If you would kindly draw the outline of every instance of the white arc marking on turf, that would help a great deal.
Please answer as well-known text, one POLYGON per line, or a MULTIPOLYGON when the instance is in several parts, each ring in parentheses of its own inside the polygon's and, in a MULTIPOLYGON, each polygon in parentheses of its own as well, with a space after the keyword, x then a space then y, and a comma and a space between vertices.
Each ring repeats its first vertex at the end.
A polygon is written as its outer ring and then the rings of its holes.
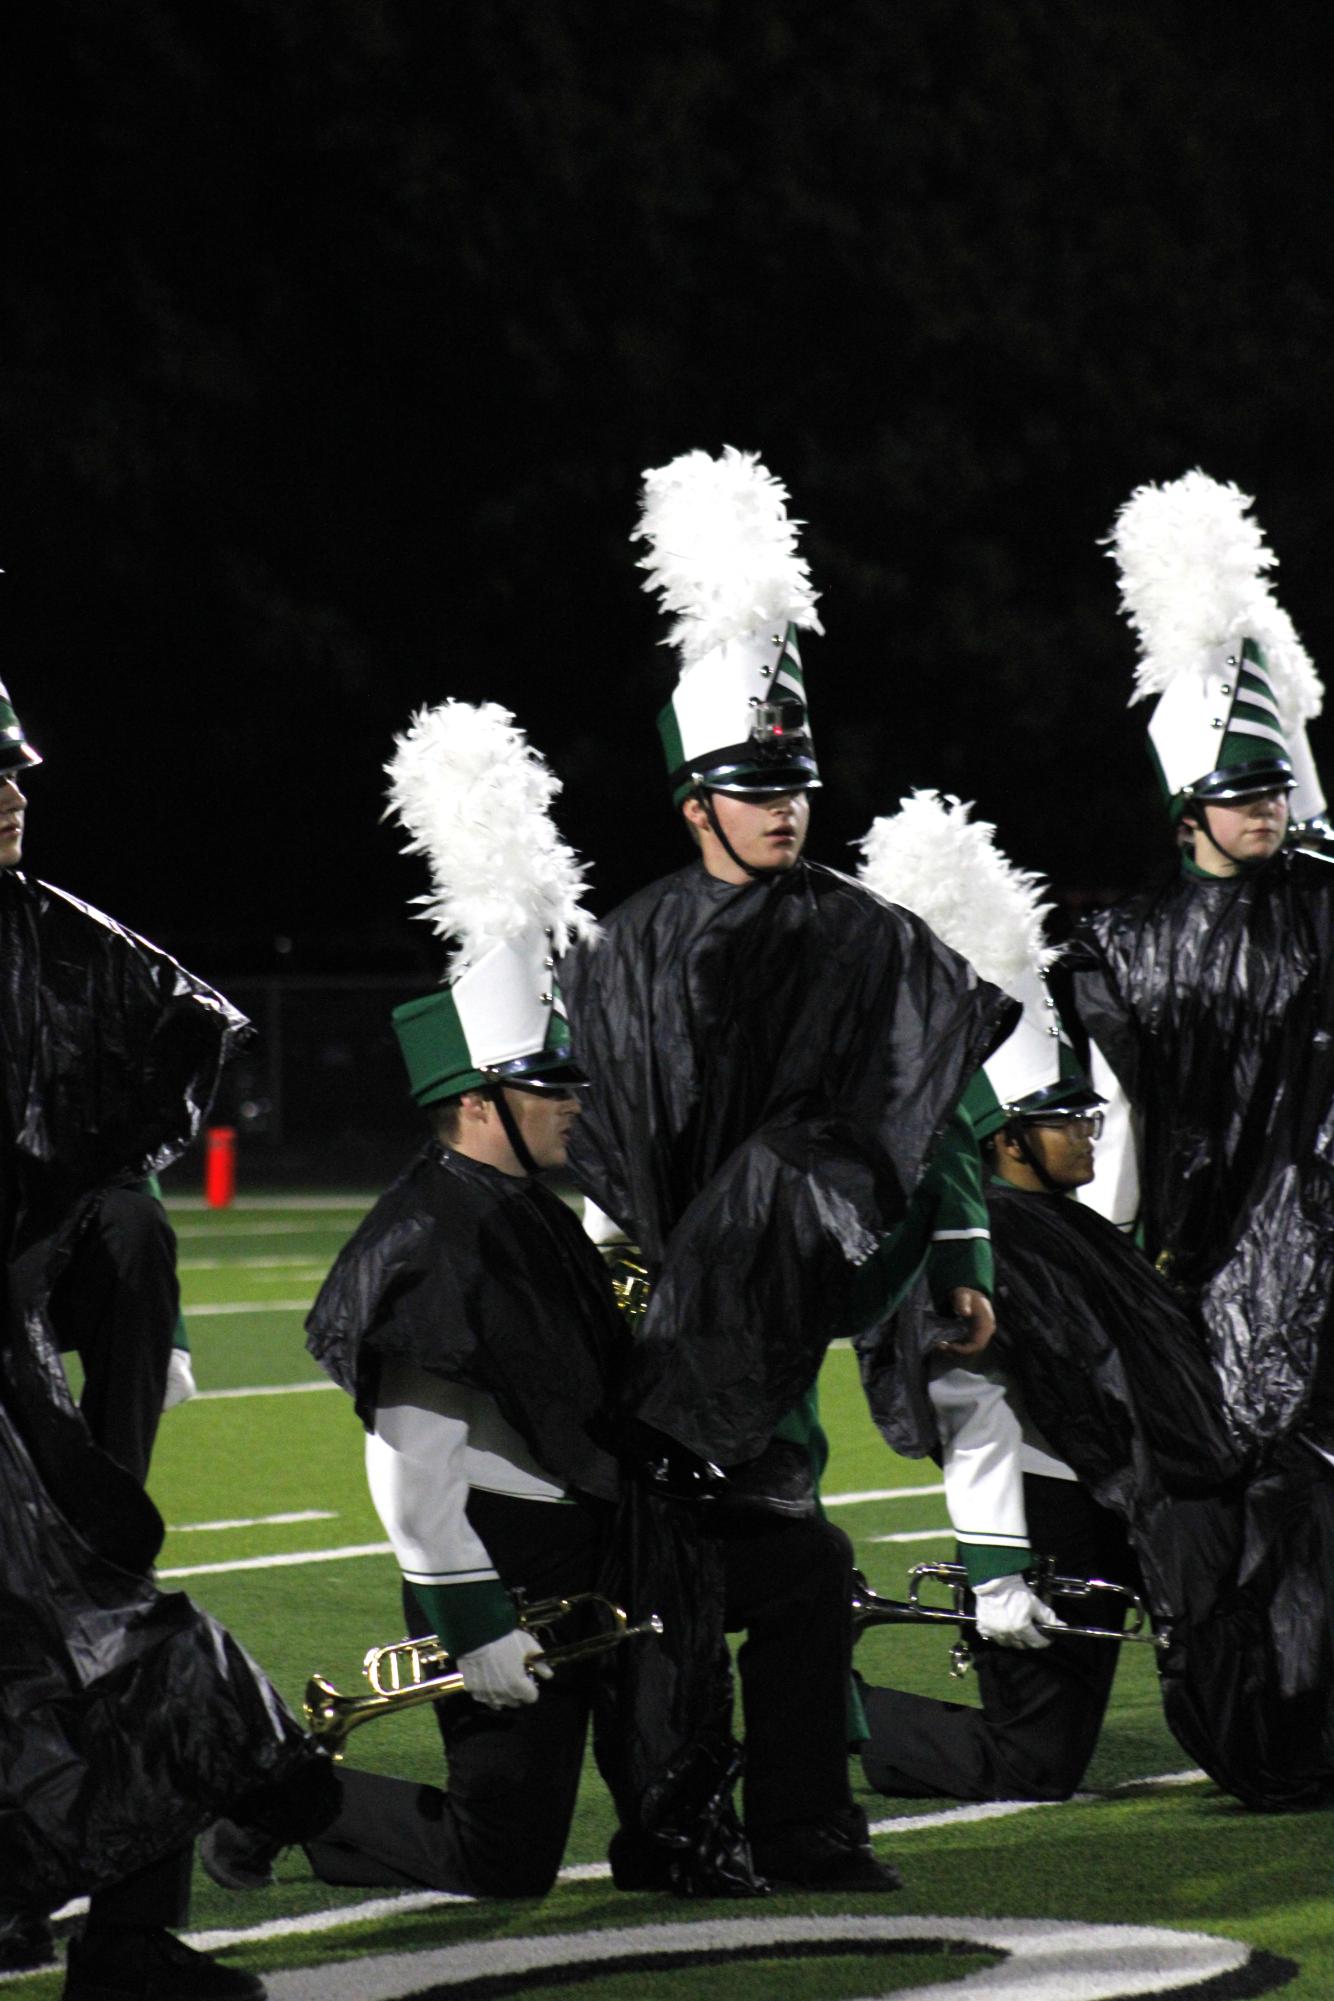
MULTIPOLYGON (((1123 2001, 1123 1997, 1166 1994, 1239 1969, 1250 1957, 1247 1946, 1211 1935, 1148 1927, 929 1916, 875 1917, 832 1915, 825 1918, 798 1917, 710 1920, 542 1937, 483 1940, 408 1954, 394 1954, 266 1976, 271 2001, 388 2001, 484 1977, 534 1978, 560 1968, 605 1966, 609 1973, 621 1962, 659 1956, 666 1967, 674 1958, 701 1952, 720 1955, 766 1947, 791 1952, 804 1944, 831 1945, 853 1954, 939 1940, 1004 1952, 1004 1962, 948 1989, 962 2001, 1007 1995, 1029 2001, 1123 2001)), ((937 2001, 942 1989, 935 1985, 890 1989, 898 2001, 937 2001)), ((873 1980, 862 2001, 876 2001, 885 1991, 873 1980)))

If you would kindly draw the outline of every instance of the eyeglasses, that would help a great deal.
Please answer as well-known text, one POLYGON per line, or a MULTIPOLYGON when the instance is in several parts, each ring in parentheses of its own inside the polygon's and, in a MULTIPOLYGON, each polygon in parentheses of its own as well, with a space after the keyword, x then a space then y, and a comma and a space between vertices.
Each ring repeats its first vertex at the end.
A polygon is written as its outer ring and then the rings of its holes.
POLYGON ((1029 1127, 1069 1133, 1076 1137, 1099 1138, 1104 1130, 1105 1115, 1101 1112, 1062 1117, 1058 1116, 1024 1119, 1023 1124, 1029 1127))

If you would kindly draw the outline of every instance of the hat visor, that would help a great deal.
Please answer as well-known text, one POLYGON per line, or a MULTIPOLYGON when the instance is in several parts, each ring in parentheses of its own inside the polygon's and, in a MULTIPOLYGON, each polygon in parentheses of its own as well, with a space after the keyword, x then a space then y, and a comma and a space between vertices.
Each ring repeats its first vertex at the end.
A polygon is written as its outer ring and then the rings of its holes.
POLYGON ((1070 1078, 1046 1087, 1004 1107, 1007 1123, 1011 1121, 1074 1119, 1084 1116, 1104 1105, 1107 1101, 1085 1080, 1070 1078))
POLYGON ((16 771, 40 765, 43 761, 42 756, 30 745, 26 743, 0 745, 0 774, 8 775, 16 771))
POLYGON ((515 1088, 554 1095, 567 1095, 588 1087, 590 1081, 584 1071, 567 1057, 546 1051, 538 1051, 505 1062, 481 1066, 489 1080, 515 1088))
POLYGON ((1230 803, 1278 791, 1290 792, 1297 783, 1292 766, 1285 758, 1273 758, 1236 766, 1219 768, 1181 791, 1181 810, 1188 810, 1192 801, 1199 800, 1205 803, 1230 803))

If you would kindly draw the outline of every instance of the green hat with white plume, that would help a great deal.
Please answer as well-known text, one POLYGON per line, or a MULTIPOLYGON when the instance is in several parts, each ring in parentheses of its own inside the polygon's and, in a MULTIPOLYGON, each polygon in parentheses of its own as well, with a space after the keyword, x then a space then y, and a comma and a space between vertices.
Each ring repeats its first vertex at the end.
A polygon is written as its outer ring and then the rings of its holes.
POLYGON ((788 518, 786 489, 752 454, 728 447, 715 459, 696 449, 644 475, 641 515, 632 539, 647 540, 645 589, 654 591, 675 621, 664 643, 677 647, 681 665, 676 691, 657 719, 676 805, 698 787, 742 796, 810 789, 820 783, 810 730, 798 636, 800 630, 821 631, 807 565, 797 551, 797 523, 788 518))
POLYGON ((442 989, 394 1009, 393 1020, 415 1100, 424 1107, 483 1085, 505 1083, 565 1092, 586 1081, 572 1059, 569 1029, 555 974, 555 961, 571 942, 594 931, 593 918, 580 907, 585 867, 559 836, 548 811, 561 786, 507 710, 493 703, 474 705, 451 700, 416 712, 385 768, 390 780, 387 816, 395 816, 407 835, 403 851, 427 856, 433 887, 413 900, 441 937, 453 945, 442 989))
POLYGON ((1044 977, 1055 952, 1043 942, 1043 921, 1052 906, 1041 901, 1042 879, 1011 864, 996 845, 993 825, 970 819, 971 807, 950 796, 919 789, 901 801, 898 813, 878 818, 862 841, 861 881, 876 893, 921 917, 941 940, 968 959, 979 974, 1020 1002, 1023 1012, 1012 1032, 976 1073, 962 1101, 980 1139, 1016 1120, 1080 1115, 1103 1103, 1082 1071, 1064 1034, 1044 977))
POLYGON ((1249 514, 1252 498, 1193 469, 1175 482, 1139 487, 1122 507, 1107 542, 1120 571, 1122 609, 1139 636, 1140 654, 1132 702, 1157 696, 1147 735, 1165 798, 1174 821, 1197 799, 1223 802, 1294 786, 1294 742, 1323 701, 1323 686, 1286 613, 1275 600, 1264 574, 1277 561, 1249 514))

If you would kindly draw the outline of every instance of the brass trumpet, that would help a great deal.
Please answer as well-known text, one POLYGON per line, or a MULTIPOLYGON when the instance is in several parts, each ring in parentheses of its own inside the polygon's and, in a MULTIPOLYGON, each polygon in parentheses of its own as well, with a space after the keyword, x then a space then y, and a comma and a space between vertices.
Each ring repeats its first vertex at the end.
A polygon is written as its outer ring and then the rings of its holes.
MULTIPOLYGON (((917 1564, 909 1573, 909 1595, 905 1601, 876 1595, 859 1569, 853 1575, 852 1616, 854 1642, 870 1625, 893 1624, 945 1623, 961 1627, 976 1627, 976 1616, 963 1610, 969 1583, 964 1566, 956 1563, 917 1564), (928 1580, 945 1584, 950 1590, 950 1605, 922 1604, 921 1591, 928 1580)), ((1131 1623, 1120 1629, 1065 1623, 1051 1630, 1053 1639, 1071 1635, 1121 1642, 1140 1642, 1165 1651, 1170 1643, 1169 1635, 1148 1629, 1148 1613, 1142 1601, 1130 1588, 1107 1580, 1057 1576, 1051 1558, 1039 1558, 1027 1575, 1035 1593, 1047 1603, 1059 1598, 1081 1600, 1095 1593, 1106 1593, 1129 1602, 1131 1623)), ((974 1659, 966 1638, 961 1636, 950 1651, 950 1675, 957 1679, 966 1674, 974 1659)))
MULTIPOLYGON (((330 1747, 335 1760, 341 1759, 348 1734, 360 1725, 382 1715, 463 1693, 465 1680, 436 1636, 369 1648, 363 1663, 363 1674, 372 1692, 364 1695, 341 1694, 321 1674, 313 1674, 306 1685, 303 1710, 309 1732, 330 1747)), ((664 1628, 657 1613, 632 1626, 625 1611, 604 1596, 590 1592, 542 1601, 520 1609, 519 1626, 535 1633, 559 1622, 582 1605, 593 1605, 609 1618, 610 1625, 579 1640, 533 1650, 549 1665, 556 1668, 609 1650, 626 1640, 647 1633, 660 1634, 664 1628)))

